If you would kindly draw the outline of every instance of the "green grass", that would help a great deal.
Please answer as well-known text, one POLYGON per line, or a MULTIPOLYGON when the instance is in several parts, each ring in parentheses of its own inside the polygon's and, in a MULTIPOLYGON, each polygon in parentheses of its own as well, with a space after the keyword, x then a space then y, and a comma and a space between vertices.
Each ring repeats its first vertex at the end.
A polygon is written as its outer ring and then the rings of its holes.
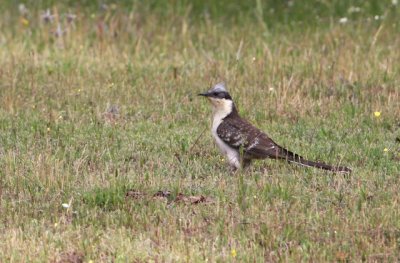
POLYGON ((76 5, 51 1, 27 2, 30 13, 24 18, 13 1, 6 1, 0 21, 0 128, 0 262, 15 262, 72 260, 74 256, 89 262, 186 262, 367 261, 398 261, 400 251, 400 201, 398 193, 400 174, 400 43, 398 17, 399 9, 388 1, 331 1, 294 2, 294 7, 271 1, 257 1, 240 4, 223 1, 171 1, 167 6, 160 1, 108 4, 108 9, 101 11, 88 0, 76 5), (226 82, 241 114, 270 135, 276 142, 308 158, 353 167, 353 173, 348 177, 271 160, 259 161, 249 170, 231 173, 214 145, 209 131, 211 110, 206 101, 195 95, 222 79, 226 82), (175 201, 179 194, 209 197, 213 202, 193 204, 175 201), (40 18, 40 11, 49 8, 60 15, 52 24, 45 24, 40 18), (68 25, 63 16, 67 10, 78 15, 75 23, 68 25), (131 188, 144 194, 136 199, 124 196, 131 188), (58 20, 66 32, 62 37, 54 37, 58 20), (160 190, 172 192, 168 198, 152 198, 160 190), (114 105, 120 111, 116 117, 106 111, 114 105), (360 8, 360 12, 348 13, 351 6, 360 8), (348 23, 339 24, 340 17, 348 17, 348 23), (374 15, 385 15, 376 21, 374 15), (382 112, 375 118, 374 111, 382 112))

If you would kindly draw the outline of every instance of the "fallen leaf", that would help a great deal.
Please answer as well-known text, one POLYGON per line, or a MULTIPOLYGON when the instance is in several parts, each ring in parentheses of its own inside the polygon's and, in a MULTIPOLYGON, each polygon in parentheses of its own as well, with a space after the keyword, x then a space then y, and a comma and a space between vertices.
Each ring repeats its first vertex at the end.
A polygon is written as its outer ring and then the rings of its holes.
POLYGON ((171 194, 171 192, 167 190, 161 190, 157 192, 152 196, 155 197, 169 197, 171 194))
POLYGON ((71 252, 64 252, 60 254, 58 259, 54 262, 61 263, 82 263, 84 260, 84 254, 81 252, 73 251, 69 251, 71 252))
POLYGON ((167 190, 161 190, 157 192, 153 195, 153 199, 155 200, 162 201, 168 201, 168 198, 171 194, 171 192, 167 190))
POLYGON ((336 259, 339 261, 345 261, 349 258, 348 257, 347 253, 340 251, 339 250, 336 254, 336 259))
POLYGON ((139 199, 144 197, 145 195, 146 194, 139 191, 131 189, 132 190, 128 190, 128 191, 125 195, 126 198, 139 199))
POLYGON ((194 196, 187 196, 181 193, 179 193, 175 199, 175 202, 182 202, 186 204, 193 204, 206 203, 210 203, 214 202, 211 200, 211 198, 203 196, 204 195, 194 196))
POLYGON ((103 116, 106 122, 110 124, 115 124, 118 120, 120 116, 119 111, 119 107, 115 105, 110 105, 103 114, 103 116))
POLYGON ((178 194, 174 200, 168 200, 171 196, 171 191, 167 190, 160 190, 151 196, 144 192, 141 192, 137 190, 133 189, 126 191, 125 198, 133 199, 136 200, 144 198, 152 198, 153 200, 162 201, 181 203, 187 204, 191 204, 209 203, 213 203, 213 200, 209 197, 203 196, 205 195, 192 196, 188 196, 181 193, 178 194))

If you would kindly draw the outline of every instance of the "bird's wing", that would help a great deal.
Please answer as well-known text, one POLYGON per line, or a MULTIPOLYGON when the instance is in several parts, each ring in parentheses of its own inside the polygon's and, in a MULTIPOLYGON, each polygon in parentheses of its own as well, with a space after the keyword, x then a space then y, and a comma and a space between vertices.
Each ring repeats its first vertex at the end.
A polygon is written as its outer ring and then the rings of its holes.
POLYGON ((343 166, 333 166, 320 162, 311 161, 307 160, 301 156, 285 149, 277 144, 264 133, 240 117, 232 118, 228 117, 224 119, 217 129, 217 135, 226 143, 230 146, 238 150, 243 149, 244 159, 260 159, 267 158, 282 159, 291 162, 297 163, 305 166, 314 167, 335 172, 346 173, 351 173, 351 169, 343 166))
POLYGON ((264 133, 246 121, 240 118, 228 118, 230 117, 224 119, 217 129, 217 135, 226 143, 233 148, 238 149, 242 149, 246 159, 246 157, 259 159, 268 157, 273 158, 282 158, 281 153, 281 147, 279 146, 264 133))

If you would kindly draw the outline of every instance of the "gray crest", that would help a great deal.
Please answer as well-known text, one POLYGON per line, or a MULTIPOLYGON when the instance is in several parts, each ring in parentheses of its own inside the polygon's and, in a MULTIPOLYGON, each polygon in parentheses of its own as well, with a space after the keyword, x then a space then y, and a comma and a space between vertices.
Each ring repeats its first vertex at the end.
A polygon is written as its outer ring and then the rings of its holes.
POLYGON ((225 83, 223 82, 221 82, 217 84, 212 88, 207 92, 227 92, 225 85, 225 83))

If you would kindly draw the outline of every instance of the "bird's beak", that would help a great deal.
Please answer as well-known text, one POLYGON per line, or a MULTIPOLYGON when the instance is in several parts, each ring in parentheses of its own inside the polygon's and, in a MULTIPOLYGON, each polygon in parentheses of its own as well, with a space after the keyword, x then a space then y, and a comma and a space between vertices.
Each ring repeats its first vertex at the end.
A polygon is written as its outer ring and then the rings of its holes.
POLYGON ((202 93, 199 93, 198 96, 203 96, 207 97, 210 95, 206 92, 202 93))

